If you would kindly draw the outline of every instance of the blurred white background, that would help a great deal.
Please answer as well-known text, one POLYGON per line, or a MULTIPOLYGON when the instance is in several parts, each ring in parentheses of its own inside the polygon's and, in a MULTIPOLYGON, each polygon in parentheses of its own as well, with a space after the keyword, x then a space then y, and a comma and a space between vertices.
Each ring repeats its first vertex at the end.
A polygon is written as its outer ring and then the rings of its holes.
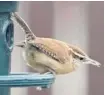
MULTIPOLYGON (((51 88, 52 89, 48 89, 41 91, 36 91, 34 87, 26 88, 12 88, 11 91, 11 95, 103 95, 104 93, 104 67, 103 69, 104 61, 104 2, 102 1, 88 1, 90 2, 84 1, 80 1, 82 2, 76 1, 55 2, 47 1, 32 1, 28 2, 20 2, 19 5, 19 10, 18 8, 19 13, 25 20, 29 25, 32 30, 36 35, 37 36, 46 37, 50 37, 67 42, 71 44, 77 45, 87 52, 87 54, 91 56, 91 58, 92 58, 98 61, 103 65, 99 68, 89 65, 82 66, 76 70, 76 71, 66 75, 62 76, 57 76, 56 82, 55 82, 51 88)), ((12 55, 11 73, 12 72, 19 72, 30 71, 28 67, 25 65, 21 54, 22 50, 19 48, 14 48, 12 55)), ((15 23, 15 43, 24 39, 24 34, 17 23, 15 23)))

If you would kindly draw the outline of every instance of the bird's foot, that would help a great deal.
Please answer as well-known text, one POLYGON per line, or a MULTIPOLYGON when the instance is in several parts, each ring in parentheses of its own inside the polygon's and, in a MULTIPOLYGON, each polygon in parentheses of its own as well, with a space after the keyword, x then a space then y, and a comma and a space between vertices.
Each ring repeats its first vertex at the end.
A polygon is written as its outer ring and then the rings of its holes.
POLYGON ((48 74, 52 74, 52 72, 48 72, 44 73, 44 75, 48 74))

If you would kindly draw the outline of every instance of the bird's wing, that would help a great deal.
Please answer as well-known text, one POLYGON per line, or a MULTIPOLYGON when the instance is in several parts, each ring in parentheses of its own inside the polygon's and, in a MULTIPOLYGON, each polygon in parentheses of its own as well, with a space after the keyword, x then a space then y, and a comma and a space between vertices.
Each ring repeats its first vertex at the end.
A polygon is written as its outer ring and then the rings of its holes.
POLYGON ((48 38, 37 38, 33 44, 33 46, 37 47, 39 50, 47 55, 60 62, 60 63, 64 63, 69 60, 69 55, 68 51, 69 47, 65 45, 58 41, 48 38))

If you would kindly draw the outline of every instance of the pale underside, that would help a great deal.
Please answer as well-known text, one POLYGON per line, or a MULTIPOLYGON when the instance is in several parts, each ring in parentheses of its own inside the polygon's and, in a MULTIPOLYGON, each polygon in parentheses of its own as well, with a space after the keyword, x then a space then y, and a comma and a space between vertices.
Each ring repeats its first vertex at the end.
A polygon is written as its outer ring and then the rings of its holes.
POLYGON ((24 52, 25 57, 24 55, 24 57, 29 66, 32 66, 30 67, 34 68, 34 70, 40 73, 44 73, 50 71, 52 72, 53 71, 57 74, 63 74, 71 72, 76 69, 75 68, 76 65, 72 63, 72 55, 70 59, 69 57, 69 61, 64 63, 65 64, 62 64, 48 56, 47 55, 36 50, 37 51, 34 51, 24 52), (35 57, 32 57, 33 56, 35 57))

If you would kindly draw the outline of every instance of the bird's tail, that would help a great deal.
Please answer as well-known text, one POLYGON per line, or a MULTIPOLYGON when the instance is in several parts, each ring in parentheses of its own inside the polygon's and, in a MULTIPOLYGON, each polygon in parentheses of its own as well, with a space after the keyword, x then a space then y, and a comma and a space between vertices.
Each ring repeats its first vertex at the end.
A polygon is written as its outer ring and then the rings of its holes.
POLYGON ((27 41, 32 40, 34 40, 36 37, 31 30, 25 21, 15 12, 13 13, 12 14, 12 15, 19 24, 24 31, 25 33, 25 38, 27 41))

